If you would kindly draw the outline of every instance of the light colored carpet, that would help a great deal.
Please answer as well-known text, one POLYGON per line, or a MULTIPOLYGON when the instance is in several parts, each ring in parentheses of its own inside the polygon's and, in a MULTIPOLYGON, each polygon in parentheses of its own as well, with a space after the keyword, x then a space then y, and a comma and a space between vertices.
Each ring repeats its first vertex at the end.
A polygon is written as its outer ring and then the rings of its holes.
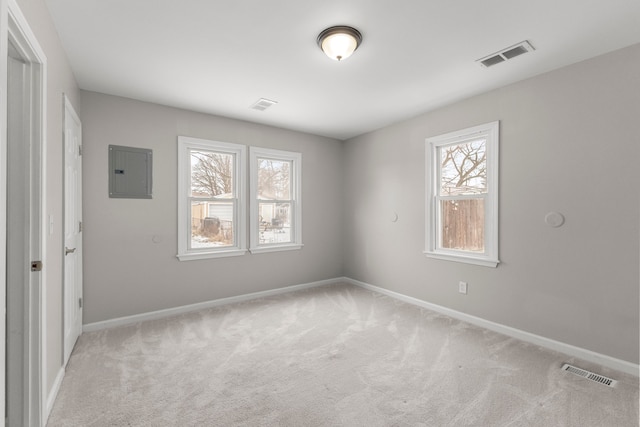
POLYGON ((48 426, 468 426, 638 426, 639 379, 592 365, 350 285, 333 285, 195 312, 167 319, 83 334, 73 352, 48 426), (612 389, 560 370, 565 361, 621 381, 612 389))

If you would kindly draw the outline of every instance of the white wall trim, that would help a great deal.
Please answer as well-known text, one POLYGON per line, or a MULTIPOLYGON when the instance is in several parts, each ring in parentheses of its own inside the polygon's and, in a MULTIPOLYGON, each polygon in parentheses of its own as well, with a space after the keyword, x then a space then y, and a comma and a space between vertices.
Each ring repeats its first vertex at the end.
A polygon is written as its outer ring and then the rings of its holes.
POLYGON ((635 376, 639 376, 640 365, 636 364, 558 341, 474 316, 415 298, 350 278, 344 277, 341 281, 383 294, 401 301, 428 309, 477 326, 533 344, 574 357, 635 376))
MULTIPOLYGON (((0 222, 3 226, 0 226, 0 306, 4 314, 0 318, 0 366, 6 366, 6 297, 6 241, 7 173, 7 88, 8 22, 8 0, 0 0, 0 222)), ((0 391, 0 427, 4 427, 6 411, 5 407, 7 382, 4 367, 0 372, 0 377, 2 384, 0 391)))
POLYGON ((264 291, 229 297, 172 308, 155 311, 91 323, 83 325, 83 332, 91 332, 126 325, 132 324, 144 321, 160 319, 209 308, 276 295, 295 291, 345 282, 342 278, 337 278, 284 287, 265 291, 264 291))
POLYGON ((48 396, 46 396, 46 400, 43 417, 43 424, 46 425, 54 404, 62 383, 63 379, 65 375, 65 368, 61 367, 58 372, 48 396))

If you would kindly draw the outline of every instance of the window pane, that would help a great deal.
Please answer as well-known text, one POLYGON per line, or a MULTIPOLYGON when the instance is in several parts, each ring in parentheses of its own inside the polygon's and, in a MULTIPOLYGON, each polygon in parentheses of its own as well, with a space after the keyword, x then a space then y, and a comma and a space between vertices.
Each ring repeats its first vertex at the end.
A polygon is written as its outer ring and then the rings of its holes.
POLYGON ((234 242, 233 227, 233 220, 234 202, 227 202, 193 201, 191 204, 191 248, 195 249, 202 248, 212 248, 228 246, 235 246, 234 242))
POLYGON ((449 146, 444 146, 439 149, 441 165, 441 195, 465 195, 487 193, 486 172, 486 140, 484 138, 461 144, 449 146))
POLYGON ((229 154, 210 151, 190 150, 191 160, 191 197, 205 197, 232 198, 234 193, 233 186, 233 176, 234 154, 229 154))
POLYGON ((258 158, 258 199, 286 200, 290 200, 291 196, 290 181, 291 161, 277 160, 258 158))
POLYGON ((292 215, 290 203, 266 202, 261 202, 259 205, 259 239, 258 244, 288 243, 292 242, 291 227, 291 219, 292 215))
POLYGON ((441 229, 441 242, 442 248, 461 250, 476 252, 484 252, 484 225, 485 227, 484 203, 484 199, 468 199, 466 200, 449 200, 441 201, 441 215, 442 220, 441 229))

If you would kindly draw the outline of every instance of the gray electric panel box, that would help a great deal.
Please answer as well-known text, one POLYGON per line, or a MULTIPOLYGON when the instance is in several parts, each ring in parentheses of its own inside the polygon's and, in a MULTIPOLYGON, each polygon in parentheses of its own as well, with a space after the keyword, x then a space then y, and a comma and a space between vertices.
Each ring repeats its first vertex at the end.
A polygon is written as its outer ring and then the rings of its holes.
POLYGON ((131 198, 152 199, 152 150, 139 148, 111 145, 109 145, 109 198, 131 198))

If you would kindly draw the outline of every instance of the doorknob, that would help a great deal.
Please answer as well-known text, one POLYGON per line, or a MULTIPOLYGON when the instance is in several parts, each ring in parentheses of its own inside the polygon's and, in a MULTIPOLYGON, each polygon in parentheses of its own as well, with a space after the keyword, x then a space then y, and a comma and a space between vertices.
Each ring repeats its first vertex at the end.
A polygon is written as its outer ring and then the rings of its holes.
POLYGON ((76 250, 76 248, 72 248, 72 249, 65 247, 65 256, 71 253, 74 253, 76 250))

